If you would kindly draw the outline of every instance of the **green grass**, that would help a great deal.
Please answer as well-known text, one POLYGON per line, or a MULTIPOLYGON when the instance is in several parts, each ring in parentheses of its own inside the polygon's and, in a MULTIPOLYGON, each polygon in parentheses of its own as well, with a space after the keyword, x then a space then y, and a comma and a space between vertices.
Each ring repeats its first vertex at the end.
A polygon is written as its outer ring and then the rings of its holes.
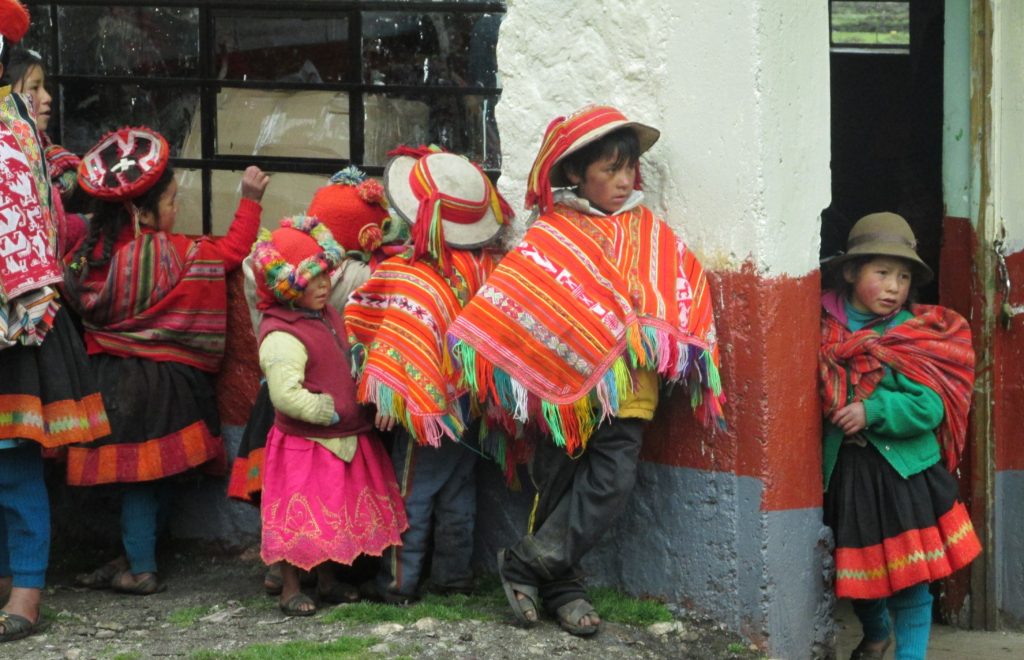
POLYGON ((673 617, 671 613, 663 603, 650 599, 639 599, 628 596, 614 589, 606 587, 600 587, 589 590, 592 604, 603 620, 611 621, 636 626, 647 626, 655 623, 672 621, 673 617))
POLYGON ((131 652, 122 652, 115 655, 112 660, 139 660, 143 656, 138 652, 133 651, 131 652))
POLYGON ((170 613, 167 618, 168 621, 176 626, 184 628, 192 626, 198 619, 209 614, 212 608, 208 606, 196 606, 194 607, 188 607, 176 610, 170 613))
POLYGON ((235 652, 199 651, 191 654, 191 660, 283 660, 332 659, 339 660, 372 657, 367 654, 368 648, 380 642, 376 637, 342 637, 330 642, 295 641, 278 644, 258 644, 249 646, 235 652))

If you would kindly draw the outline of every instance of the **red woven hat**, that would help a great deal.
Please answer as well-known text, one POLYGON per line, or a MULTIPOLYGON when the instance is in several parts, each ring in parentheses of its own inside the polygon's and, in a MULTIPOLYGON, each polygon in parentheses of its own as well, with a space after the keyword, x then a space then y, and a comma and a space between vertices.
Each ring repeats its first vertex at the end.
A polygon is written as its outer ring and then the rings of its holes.
POLYGON ((379 182, 366 176, 363 172, 353 165, 331 176, 330 184, 319 189, 315 194, 306 213, 316 218, 330 230, 336 240, 346 252, 356 251, 368 254, 379 248, 384 240, 383 223, 388 216, 383 188, 379 182))
POLYGON ((615 130, 628 127, 634 129, 637 135, 641 154, 647 151, 660 138, 660 132, 652 127, 628 120, 622 112, 610 106, 588 105, 565 117, 558 117, 549 124, 540 149, 530 172, 526 198, 526 208, 540 206, 542 212, 550 209, 552 202, 552 187, 569 187, 571 183, 559 165, 564 158, 615 130))
POLYGON ((160 177, 166 169, 169 158, 168 144, 162 135, 146 127, 123 127, 106 135, 91 149, 86 153, 78 167, 78 179, 81 186, 88 194, 104 200, 121 201, 133 199, 145 193, 160 177))
POLYGON ((256 242, 253 247, 252 255, 257 275, 257 289, 260 299, 258 306, 264 308, 274 300, 289 304, 300 298, 312 279, 323 273, 328 273, 339 265, 344 258, 341 248, 331 235, 330 231, 315 218, 306 215, 282 219, 280 227, 273 232, 261 228, 256 242))
POLYGON ((0 53, 7 47, 4 41, 15 43, 20 42, 29 28, 30 16, 26 7, 16 0, 0 0, 0 53))

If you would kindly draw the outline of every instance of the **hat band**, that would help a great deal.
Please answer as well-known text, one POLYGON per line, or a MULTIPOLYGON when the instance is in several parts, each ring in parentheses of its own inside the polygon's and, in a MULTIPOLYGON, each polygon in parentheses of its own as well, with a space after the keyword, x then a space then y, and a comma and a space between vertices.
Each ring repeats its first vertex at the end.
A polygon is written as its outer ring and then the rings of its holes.
POLYGON ((872 232, 849 238, 847 252, 855 248, 868 243, 876 243, 893 244, 915 250, 917 244, 916 240, 907 237, 903 235, 886 232, 872 232))
MULTIPOLYGON (((488 186, 485 186, 485 194, 481 200, 475 201, 453 197, 439 191, 427 165, 427 158, 420 158, 410 172, 409 181, 412 192, 421 205, 425 203, 429 205, 439 204, 441 219, 456 224, 472 224, 480 220, 486 213, 491 206, 488 186)), ((482 172, 480 176, 486 179, 482 172)))

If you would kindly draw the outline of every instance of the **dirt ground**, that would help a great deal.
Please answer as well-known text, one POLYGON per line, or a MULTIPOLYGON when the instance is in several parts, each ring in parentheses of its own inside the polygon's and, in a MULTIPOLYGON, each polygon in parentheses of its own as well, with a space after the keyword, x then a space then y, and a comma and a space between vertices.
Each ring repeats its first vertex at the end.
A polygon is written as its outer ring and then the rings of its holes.
POLYGON ((412 619, 417 611, 398 612, 383 608, 380 620, 368 620, 365 607, 344 605, 323 607, 314 618, 289 618, 276 609, 276 600, 261 593, 263 567, 251 550, 240 556, 213 556, 183 551, 162 559, 162 574, 168 586, 165 592, 146 597, 118 595, 108 591, 93 591, 72 587, 76 566, 56 567, 51 572, 43 609, 51 624, 47 632, 19 641, 0 645, 0 658, 132 659, 139 658, 190 658, 198 660, 226 657, 435 658, 496 658, 550 657, 579 658, 753 658, 761 656, 751 646, 709 621, 700 621, 676 609, 669 608, 675 620, 647 625, 630 625, 607 620, 601 633, 587 640, 570 636, 549 619, 530 629, 516 627, 493 582, 486 599, 476 599, 466 615, 435 607, 439 615, 412 619), (353 644, 356 651, 341 651, 342 644, 353 644))

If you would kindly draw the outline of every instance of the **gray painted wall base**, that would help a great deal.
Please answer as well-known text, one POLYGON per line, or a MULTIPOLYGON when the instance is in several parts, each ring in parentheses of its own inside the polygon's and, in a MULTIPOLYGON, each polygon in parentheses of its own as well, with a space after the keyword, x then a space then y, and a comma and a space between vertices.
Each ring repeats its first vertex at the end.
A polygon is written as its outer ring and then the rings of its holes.
POLYGON ((995 535, 997 574, 996 586, 997 590, 996 601, 1003 616, 1014 626, 1024 625, 1024 526, 1021 522, 1019 503, 1024 502, 1024 471, 1001 471, 996 473, 995 486, 996 520, 995 535))

